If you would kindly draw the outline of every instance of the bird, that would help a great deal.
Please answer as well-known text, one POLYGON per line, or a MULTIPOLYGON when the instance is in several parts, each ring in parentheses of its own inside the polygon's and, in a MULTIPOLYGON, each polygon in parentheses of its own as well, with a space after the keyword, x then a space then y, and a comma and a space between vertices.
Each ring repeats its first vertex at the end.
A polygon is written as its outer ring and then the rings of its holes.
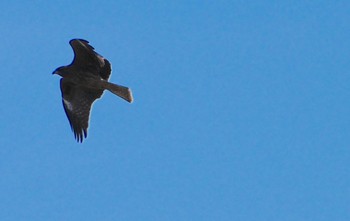
POLYGON ((88 41, 83 39, 72 39, 69 42, 74 52, 74 58, 71 64, 67 66, 60 66, 51 73, 61 76, 60 82, 60 86, 63 106, 75 138, 78 143, 82 143, 84 138, 87 138, 87 133, 89 122, 91 107, 95 100, 101 98, 101 97, 105 89, 120 97, 130 103, 133 102, 132 90, 127 87, 109 82, 108 83, 111 73, 111 65, 109 61, 95 51, 88 41))

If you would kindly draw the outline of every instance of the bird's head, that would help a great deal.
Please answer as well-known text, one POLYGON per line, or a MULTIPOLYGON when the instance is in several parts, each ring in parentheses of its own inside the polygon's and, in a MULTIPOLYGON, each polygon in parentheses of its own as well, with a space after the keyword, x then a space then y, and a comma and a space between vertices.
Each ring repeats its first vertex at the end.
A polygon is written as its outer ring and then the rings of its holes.
POLYGON ((66 68, 63 66, 58 68, 51 74, 56 74, 61 76, 64 77, 67 73, 66 68))

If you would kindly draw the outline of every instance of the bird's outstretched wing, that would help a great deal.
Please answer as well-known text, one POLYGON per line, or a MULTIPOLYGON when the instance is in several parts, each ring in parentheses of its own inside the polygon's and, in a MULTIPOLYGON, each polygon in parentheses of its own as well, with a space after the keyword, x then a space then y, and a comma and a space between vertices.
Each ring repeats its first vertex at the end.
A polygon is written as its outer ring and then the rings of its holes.
POLYGON ((93 73, 98 75, 105 80, 108 80, 110 76, 111 72, 111 66, 109 61, 96 52, 95 52, 93 47, 90 45, 88 41, 81 39, 73 39, 69 42, 74 52, 74 59, 71 65, 76 67, 82 70, 87 71, 90 73, 93 73))
POLYGON ((84 137, 85 139, 87 135, 87 130, 89 123, 89 119, 91 107, 93 102, 97 99, 101 97, 103 93, 103 90, 90 90, 92 89, 87 90, 72 83, 64 78, 61 78, 60 84, 62 95, 62 100, 65 112, 70 123, 72 130, 74 133, 75 137, 78 142, 82 142, 84 137))

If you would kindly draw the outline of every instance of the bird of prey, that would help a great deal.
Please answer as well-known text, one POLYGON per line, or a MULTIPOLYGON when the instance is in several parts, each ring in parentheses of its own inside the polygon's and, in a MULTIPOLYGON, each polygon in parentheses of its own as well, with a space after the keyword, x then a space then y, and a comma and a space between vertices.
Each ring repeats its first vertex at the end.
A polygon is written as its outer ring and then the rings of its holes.
POLYGON ((102 96, 105 89, 131 103, 133 100, 132 94, 130 89, 126 87, 108 82, 111 72, 111 66, 110 62, 95 51, 88 41, 81 39, 74 39, 69 42, 74 52, 74 59, 70 65, 57 68, 53 73, 61 76, 60 85, 63 106, 76 140, 81 143, 87 136, 87 129, 89 125, 89 119, 91 107, 94 101, 102 96))

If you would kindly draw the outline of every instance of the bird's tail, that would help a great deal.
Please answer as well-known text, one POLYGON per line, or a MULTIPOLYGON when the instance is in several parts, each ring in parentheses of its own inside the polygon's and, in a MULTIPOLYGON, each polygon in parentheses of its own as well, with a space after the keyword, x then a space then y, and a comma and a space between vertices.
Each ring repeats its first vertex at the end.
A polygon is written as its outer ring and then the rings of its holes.
POLYGON ((119 85, 105 81, 104 83, 104 87, 111 92, 116 95, 131 103, 133 100, 133 98, 131 90, 129 88, 119 85))

